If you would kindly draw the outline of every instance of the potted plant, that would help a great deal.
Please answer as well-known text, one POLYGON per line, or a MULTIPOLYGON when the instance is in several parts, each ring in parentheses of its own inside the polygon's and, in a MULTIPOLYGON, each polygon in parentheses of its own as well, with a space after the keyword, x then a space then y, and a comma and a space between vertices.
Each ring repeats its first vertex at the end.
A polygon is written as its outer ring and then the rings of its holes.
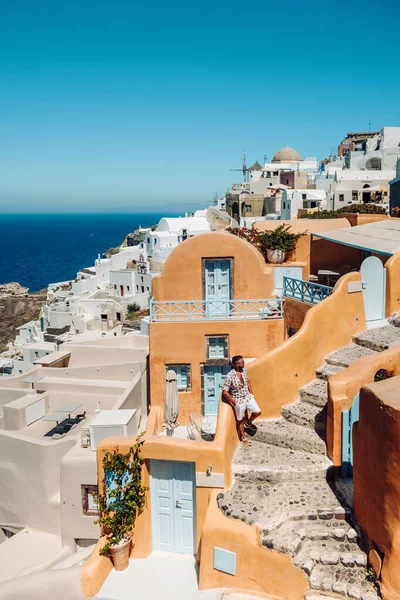
POLYGON ((118 447, 114 448, 112 452, 106 452, 103 459, 104 476, 101 494, 97 494, 100 512, 100 518, 95 522, 101 526, 101 534, 107 538, 107 542, 100 550, 100 555, 109 555, 116 570, 123 570, 128 567, 132 543, 132 537, 136 519, 143 511, 146 498, 147 487, 142 485, 142 468, 144 461, 141 451, 143 440, 140 435, 134 446, 126 453, 121 453, 118 447))
POLYGON ((290 258, 294 251, 295 251, 298 240, 307 233, 290 233, 291 225, 283 224, 273 230, 267 231, 262 234, 262 242, 266 249, 268 262, 275 264, 279 264, 290 258))

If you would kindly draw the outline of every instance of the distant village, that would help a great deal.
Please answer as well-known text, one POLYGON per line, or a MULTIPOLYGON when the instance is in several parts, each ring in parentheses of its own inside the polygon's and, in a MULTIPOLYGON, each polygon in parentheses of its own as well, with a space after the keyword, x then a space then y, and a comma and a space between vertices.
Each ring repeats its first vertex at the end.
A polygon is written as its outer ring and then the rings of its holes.
MULTIPOLYGON (((137 448, 144 502, 135 513, 124 566, 128 574, 134 560, 149 560, 155 551, 190 556, 197 565, 196 594, 216 589, 215 599, 273 598, 289 600, 337 598, 398 600, 400 593, 399 505, 400 341, 400 127, 384 127, 378 132, 349 132, 338 144, 337 153, 322 160, 304 156, 289 146, 276 151, 271 161, 247 166, 244 155, 241 176, 222 197, 190 215, 162 218, 156 226, 129 231, 120 246, 84 265, 73 280, 50 283, 40 302, 40 315, 22 324, 0 352, 0 598, 54 598, 55 588, 69 589, 67 598, 124 598, 122 580, 134 588, 134 577, 123 579, 111 556, 112 526, 95 522, 111 506, 115 491, 129 487, 105 460, 113 455, 131 456, 124 468, 132 475, 132 447, 137 448), (222 399, 233 356, 242 359, 261 413, 242 439, 233 408, 222 399)), ((29 290, 13 284, 0 286, 0 299, 25 297, 29 290)))

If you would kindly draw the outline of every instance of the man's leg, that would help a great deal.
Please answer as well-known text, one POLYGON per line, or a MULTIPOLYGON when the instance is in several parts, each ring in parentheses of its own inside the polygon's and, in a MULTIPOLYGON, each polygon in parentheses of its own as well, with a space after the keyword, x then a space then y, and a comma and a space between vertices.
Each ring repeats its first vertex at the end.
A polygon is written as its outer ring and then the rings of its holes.
POLYGON ((253 426, 254 427, 252 424, 253 424, 254 419, 259 418, 257 417, 261 416, 261 411, 257 412, 255 412, 251 413, 251 415, 249 419, 247 420, 246 424, 251 427, 253 426))

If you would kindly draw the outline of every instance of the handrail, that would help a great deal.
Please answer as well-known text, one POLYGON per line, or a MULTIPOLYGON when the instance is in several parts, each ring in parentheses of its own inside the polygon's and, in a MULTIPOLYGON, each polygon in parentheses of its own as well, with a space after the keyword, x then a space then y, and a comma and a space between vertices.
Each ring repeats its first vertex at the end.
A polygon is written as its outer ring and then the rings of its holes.
POLYGON ((279 298, 271 299, 220 300, 188 300, 166 301, 156 301, 152 299, 150 302, 150 321, 176 321, 227 320, 270 319, 282 318, 282 300, 279 298))
POLYGON ((300 300, 305 303, 316 304, 330 296, 334 289, 331 287, 303 280, 290 278, 285 276, 283 278, 284 285, 283 290, 283 296, 300 300))

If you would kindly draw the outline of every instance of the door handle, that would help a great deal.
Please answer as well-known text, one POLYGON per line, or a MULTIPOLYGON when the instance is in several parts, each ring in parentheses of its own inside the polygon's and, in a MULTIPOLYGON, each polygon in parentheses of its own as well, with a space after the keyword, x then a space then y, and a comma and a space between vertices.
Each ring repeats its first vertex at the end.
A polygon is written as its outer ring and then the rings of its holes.
POLYGON ((181 509, 182 507, 182 505, 180 501, 176 500, 176 508, 177 508, 181 509))

